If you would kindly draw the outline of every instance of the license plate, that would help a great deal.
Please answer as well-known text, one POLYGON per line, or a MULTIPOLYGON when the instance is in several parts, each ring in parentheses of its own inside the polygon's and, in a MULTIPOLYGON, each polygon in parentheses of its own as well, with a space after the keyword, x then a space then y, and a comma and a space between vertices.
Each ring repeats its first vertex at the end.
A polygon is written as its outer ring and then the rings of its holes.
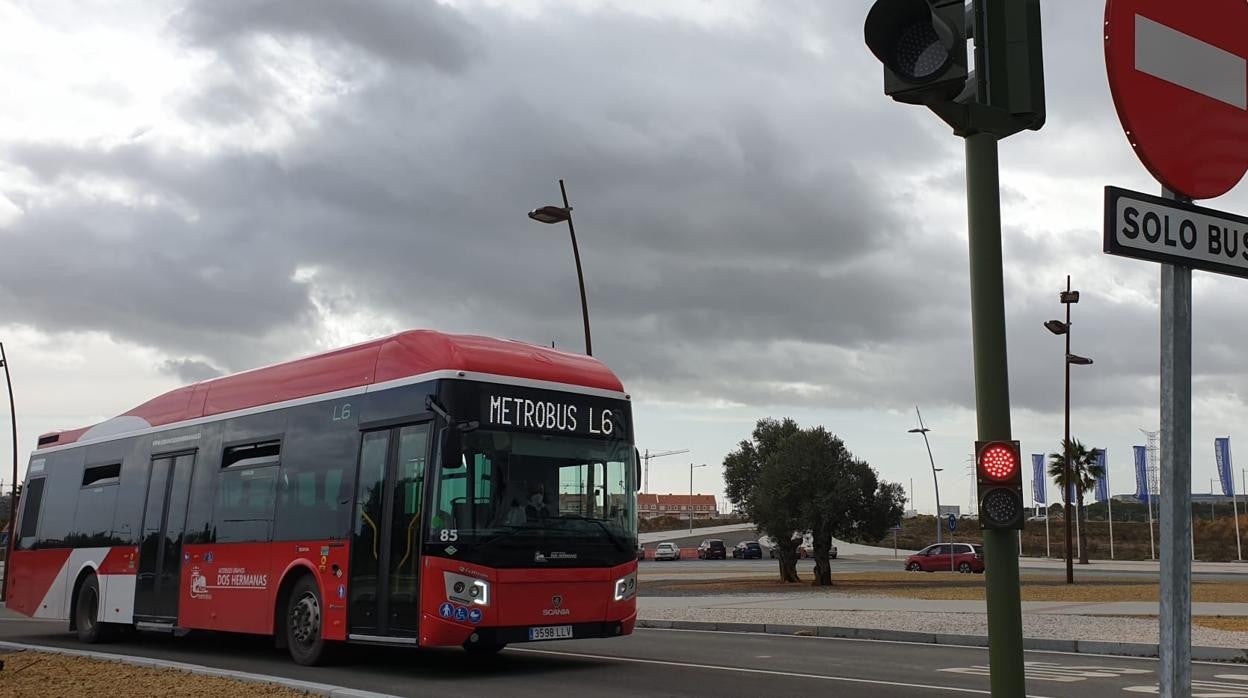
POLYGON ((529 628, 529 640, 541 640, 568 639, 573 638, 572 625, 563 625, 561 626, 555 626, 533 627, 529 628))

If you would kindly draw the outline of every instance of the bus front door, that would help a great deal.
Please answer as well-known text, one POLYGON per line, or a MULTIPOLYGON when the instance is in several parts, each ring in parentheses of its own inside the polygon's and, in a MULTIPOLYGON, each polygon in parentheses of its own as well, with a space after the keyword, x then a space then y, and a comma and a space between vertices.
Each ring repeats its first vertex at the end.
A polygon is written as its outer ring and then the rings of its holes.
POLYGON ((359 464, 351 553, 349 614, 350 634, 359 637, 404 637, 416 641, 419 617, 419 559, 424 476, 430 443, 430 425, 420 424, 363 433, 359 464))
POLYGON ((169 622, 177 619, 182 543, 188 504, 188 496, 195 455, 191 452, 177 455, 163 455, 152 458, 151 463, 141 537, 135 596, 134 614, 136 619, 169 622))

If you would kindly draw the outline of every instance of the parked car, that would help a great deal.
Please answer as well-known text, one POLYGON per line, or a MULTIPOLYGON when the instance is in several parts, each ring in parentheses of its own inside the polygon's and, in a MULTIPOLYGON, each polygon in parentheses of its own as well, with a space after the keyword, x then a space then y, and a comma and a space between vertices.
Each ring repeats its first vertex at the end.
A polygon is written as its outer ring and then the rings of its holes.
POLYGON ((1047 515, 1043 514, 1038 514, 1032 516, 1027 519, 1028 522, 1047 522, 1047 515))
MULTIPOLYGON (((798 553, 799 559, 813 558, 814 554, 813 547, 813 543, 804 542, 798 545, 798 553)), ((829 559, 836 559, 838 555, 838 551, 837 547, 834 543, 829 550, 829 559)), ((775 560, 778 556, 775 546, 769 549, 769 556, 775 560)))
POLYGON ((727 559, 727 551, 726 546, 723 540, 715 539, 702 540, 698 548, 698 559, 727 559))
POLYGON ((675 543, 669 542, 661 542, 655 549, 654 558, 656 561, 663 560, 679 560, 681 552, 679 547, 675 543))
POLYGON ((917 553, 906 558, 904 565, 907 571, 950 571, 955 570, 961 573, 982 573, 984 569, 984 559, 982 546, 977 544, 957 543, 932 544, 917 553))
POLYGON ((732 552, 732 557, 740 559, 762 559, 762 549, 760 544, 756 541, 740 541, 732 552))

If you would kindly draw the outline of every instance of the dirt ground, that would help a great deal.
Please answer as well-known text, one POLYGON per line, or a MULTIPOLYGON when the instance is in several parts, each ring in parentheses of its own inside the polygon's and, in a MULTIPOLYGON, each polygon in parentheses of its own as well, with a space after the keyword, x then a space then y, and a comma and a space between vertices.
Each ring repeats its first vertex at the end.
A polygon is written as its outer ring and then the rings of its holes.
POLYGON ((224 678, 201 676, 174 670, 161 670, 134 666, 118 662, 97 660, 52 653, 23 651, 0 653, 3 667, 0 671, 0 698, 17 698, 71 696, 107 696, 111 698, 183 697, 190 698, 219 698, 223 696, 246 696, 250 698, 295 698, 313 695, 269 684, 249 683, 224 678))
POLYGON ((1248 617, 1208 616, 1197 616, 1193 618, 1193 624, 1214 629, 1235 632, 1248 632, 1248 617))
MULTIPOLYGON (((984 575, 965 575, 949 573, 899 573, 834 574, 832 587, 814 587, 807 581, 795 584, 783 584, 769 579, 751 578, 700 580, 654 580, 645 582, 642 593, 648 595, 668 593, 693 594, 826 591, 830 593, 869 596, 886 596, 938 600, 978 600, 984 598, 984 575)), ((1024 575, 1021 579, 1022 601, 1100 602, 1121 601, 1156 601, 1159 597, 1158 585, 1131 578, 1111 578, 1077 579, 1074 585, 1066 585, 1064 577, 1049 575, 1024 575)), ((1198 602, 1248 602, 1248 582, 1198 582, 1193 584, 1192 600, 1198 602)))

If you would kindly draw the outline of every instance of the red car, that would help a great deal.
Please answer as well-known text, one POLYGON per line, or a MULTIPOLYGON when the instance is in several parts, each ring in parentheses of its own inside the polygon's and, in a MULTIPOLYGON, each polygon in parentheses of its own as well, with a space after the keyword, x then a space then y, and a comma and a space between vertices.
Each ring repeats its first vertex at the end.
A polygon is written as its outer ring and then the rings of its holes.
POLYGON ((954 543, 952 544, 936 544, 930 545, 917 553, 908 557, 905 562, 905 569, 909 571, 957 571, 963 573, 982 573, 984 569, 984 559, 982 546, 977 544, 954 543))

